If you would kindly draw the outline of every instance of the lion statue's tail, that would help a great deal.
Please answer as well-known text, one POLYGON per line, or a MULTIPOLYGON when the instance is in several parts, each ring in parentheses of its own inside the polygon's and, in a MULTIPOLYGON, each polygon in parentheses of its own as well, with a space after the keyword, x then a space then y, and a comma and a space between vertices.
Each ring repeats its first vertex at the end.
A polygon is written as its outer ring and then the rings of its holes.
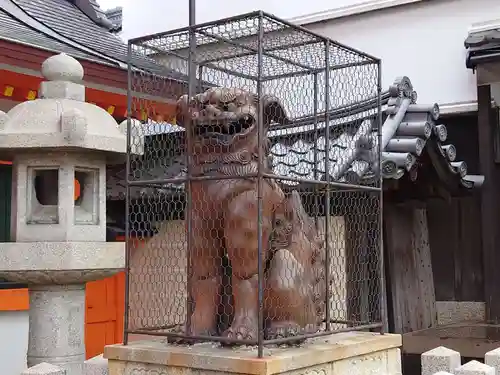
MULTIPOLYGON (((305 242, 299 240, 295 245, 303 247, 298 251, 309 252, 310 265, 312 272, 311 292, 313 295, 313 300, 317 318, 316 322, 320 326, 325 320, 327 287, 326 283, 327 279, 327 271, 325 266, 326 260, 326 249, 324 235, 325 231, 320 228, 323 224, 315 222, 314 218, 308 215, 303 205, 300 195, 297 191, 293 191, 286 197, 286 205, 289 212, 287 219, 289 222, 289 231, 301 231, 303 235, 296 237, 306 239, 305 242)), ((330 288, 332 282, 330 281, 328 288, 330 288)), ((329 280, 334 279, 330 276, 329 280)))
POLYGON ((316 308, 317 324, 320 325, 326 321, 326 303, 327 289, 332 287, 332 277, 329 278, 330 281, 328 287, 326 283, 327 279, 326 258, 326 247, 324 244, 324 237, 318 234, 313 240, 315 243, 315 250, 311 261, 312 263, 312 267, 314 280, 312 288, 313 290, 313 300, 315 308, 316 308))

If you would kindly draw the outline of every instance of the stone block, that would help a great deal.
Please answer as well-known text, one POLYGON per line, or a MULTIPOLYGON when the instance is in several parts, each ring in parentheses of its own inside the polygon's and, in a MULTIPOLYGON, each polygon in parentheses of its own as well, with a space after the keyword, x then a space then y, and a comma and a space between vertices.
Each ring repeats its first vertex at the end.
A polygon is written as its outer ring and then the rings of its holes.
POLYGON ((452 375, 454 374, 444 371, 440 371, 434 374, 432 375, 452 375))
POLYGON ((28 283, 34 285, 49 285, 53 283, 58 285, 83 283, 109 277, 122 270, 125 265, 125 244, 118 242, 105 242, 97 241, 79 242, 67 241, 65 242, 8 242, 0 243, 0 277, 13 281, 28 283))
POLYGON ((387 374, 394 375, 402 375, 402 372, 401 349, 397 348, 396 350, 392 350, 388 351, 387 362, 387 370, 388 368, 387 374))
POLYGON ((500 375, 500 348, 496 348, 498 349, 492 350, 490 351, 485 354, 485 364, 495 368, 495 374, 500 375))
POLYGON ((349 358, 334 362, 333 363, 333 374, 359 375, 370 374, 385 373, 389 375, 402 375, 401 367, 394 358, 400 355, 399 349, 391 349, 389 350, 379 351, 362 356, 349 358), (382 371, 380 370, 386 369, 386 371, 382 371))
MULTIPOLYGON (((65 370, 57 366, 46 363, 44 362, 29 368, 22 372, 21 375, 67 375, 65 370)), ((70 375, 72 374, 67 374, 70 375)))
POLYGON ((433 375, 436 373, 441 371, 446 372, 451 372, 455 369, 461 365, 461 357, 459 352, 449 349, 443 346, 441 346, 426 352, 421 355, 421 363, 422 375, 433 375))
POLYGON ((85 101, 85 86, 71 82, 59 81, 46 81, 40 83, 40 98, 47 99, 53 98, 60 99, 67 99, 79 101, 85 101))
POLYGON ((102 354, 98 356, 97 356, 85 361, 84 366, 84 371, 83 375, 108 375, 109 371, 108 370, 108 360, 104 358, 102 354))
POLYGON ((457 301, 436 301, 436 306, 438 318, 438 324, 441 325, 456 323, 466 321, 480 321, 485 319, 485 302, 457 301))
POLYGON ((390 334, 381 335, 376 333, 360 332, 347 332, 308 340, 299 347, 265 347, 263 358, 257 358, 257 348, 252 346, 233 348, 225 348, 213 343, 198 344, 191 347, 167 344, 164 339, 131 342, 127 345, 106 346, 104 356, 109 362, 109 375, 163 374, 192 375, 358 375, 372 374, 401 375, 401 367, 399 347, 401 346, 401 336, 390 334))
POLYGON ((492 367, 480 362, 473 360, 455 369, 453 372, 454 375, 495 375, 495 369, 492 367))

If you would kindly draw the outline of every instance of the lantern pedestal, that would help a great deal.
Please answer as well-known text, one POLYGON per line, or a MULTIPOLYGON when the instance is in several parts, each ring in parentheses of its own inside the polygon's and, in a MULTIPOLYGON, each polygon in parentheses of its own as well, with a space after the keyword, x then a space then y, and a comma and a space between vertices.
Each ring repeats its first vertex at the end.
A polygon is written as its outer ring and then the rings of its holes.
POLYGON ((107 242, 18 242, 18 243, 0 243, 0 277, 12 281, 17 281, 29 284, 30 307, 29 322, 29 338, 27 358, 28 367, 45 362, 55 365, 67 370, 67 374, 78 375, 83 373, 83 364, 85 360, 85 283, 111 276, 124 268, 124 258, 123 243, 107 242))

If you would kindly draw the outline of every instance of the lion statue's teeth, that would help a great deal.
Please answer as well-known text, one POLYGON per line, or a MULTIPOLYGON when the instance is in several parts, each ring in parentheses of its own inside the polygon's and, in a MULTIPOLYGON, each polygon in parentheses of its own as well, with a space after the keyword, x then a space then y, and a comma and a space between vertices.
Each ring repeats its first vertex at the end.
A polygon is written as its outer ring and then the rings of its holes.
POLYGON ((236 94, 234 90, 225 90, 221 93, 220 100, 220 101, 224 103, 228 103, 234 101, 236 98, 236 94))

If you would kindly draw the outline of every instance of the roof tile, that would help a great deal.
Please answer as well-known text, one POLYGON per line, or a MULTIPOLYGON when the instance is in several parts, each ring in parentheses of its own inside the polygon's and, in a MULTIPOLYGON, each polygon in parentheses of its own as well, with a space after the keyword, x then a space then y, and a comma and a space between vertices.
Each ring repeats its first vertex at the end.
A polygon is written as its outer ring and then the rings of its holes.
POLYGON ((75 5, 69 1, 65 0, 12 0, 29 15, 58 33, 74 41, 90 48, 106 56, 118 59, 123 62, 126 62, 127 56, 127 45, 115 35, 111 33, 105 28, 96 24, 88 17, 75 5))
MULTIPOLYGON (((53 37, 45 35, 42 31, 31 28, 31 33, 24 32, 23 41, 18 38, 13 40, 45 48, 54 49, 58 52, 66 52, 76 57, 91 57, 95 60, 113 59, 118 64, 126 65, 128 61, 128 47, 126 43, 106 27, 97 24, 69 0, 9 0, 23 11, 26 16, 37 21, 61 36, 75 43, 69 50, 64 40, 57 41, 53 37), (87 50, 84 55, 78 50, 78 46, 82 46, 82 50, 87 50)), ((143 55, 134 52, 133 65, 150 73, 168 77, 175 80, 187 81, 186 75, 168 68, 143 55)), ((12 34, 7 28, 0 25, 0 39, 12 34)), ((11 19, 7 22, 16 22, 23 25, 21 21, 16 20, 3 9, 4 17, 8 15, 11 19)))
POLYGON ((63 52, 78 58, 92 59, 99 62, 106 62, 98 57, 88 54, 70 46, 53 39, 33 29, 12 17, 0 8, 0 36, 3 38, 18 42, 41 47, 52 51, 63 52))

